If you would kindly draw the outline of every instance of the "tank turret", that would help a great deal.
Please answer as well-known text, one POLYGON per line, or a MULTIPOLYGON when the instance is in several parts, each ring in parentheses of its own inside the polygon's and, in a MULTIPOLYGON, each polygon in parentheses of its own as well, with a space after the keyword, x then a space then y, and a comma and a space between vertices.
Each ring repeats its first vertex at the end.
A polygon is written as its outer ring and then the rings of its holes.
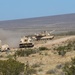
POLYGON ((34 46, 32 39, 29 37, 24 37, 26 36, 22 37, 20 41, 19 48, 29 48, 34 46))

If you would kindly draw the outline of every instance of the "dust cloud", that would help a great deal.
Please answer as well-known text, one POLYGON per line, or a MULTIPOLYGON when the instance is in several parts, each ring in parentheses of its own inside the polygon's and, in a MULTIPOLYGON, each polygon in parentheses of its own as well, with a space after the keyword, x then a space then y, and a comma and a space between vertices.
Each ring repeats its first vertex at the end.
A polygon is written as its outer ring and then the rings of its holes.
POLYGON ((0 39, 2 42, 2 46, 3 44, 7 44, 11 47, 18 47, 20 39, 24 34, 21 32, 9 30, 7 30, 0 28, 0 39))

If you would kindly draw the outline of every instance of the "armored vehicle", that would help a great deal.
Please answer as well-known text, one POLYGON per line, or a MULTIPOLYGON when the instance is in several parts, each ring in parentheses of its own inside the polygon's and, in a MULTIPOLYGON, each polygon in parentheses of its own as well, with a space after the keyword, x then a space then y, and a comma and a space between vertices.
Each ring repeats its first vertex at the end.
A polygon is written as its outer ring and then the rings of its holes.
POLYGON ((2 45, 2 41, 0 39, 0 51, 3 52, 10 50, 9 46, 6 44, 2 45))
POLYGON ((50 34, 54 31, 51 31, 49 34, 47 31, 43 31, 45 32, 41 32, 40 34, 35 34, 33 38, 33 39, 38 40, 51 40, 55 37, 50 34))
POLYGON ((20 41, 19 48, 29 48, 34 46, 34 45, 31 38, 29 37, 24 37, 26 36, 22 37, 20 41))

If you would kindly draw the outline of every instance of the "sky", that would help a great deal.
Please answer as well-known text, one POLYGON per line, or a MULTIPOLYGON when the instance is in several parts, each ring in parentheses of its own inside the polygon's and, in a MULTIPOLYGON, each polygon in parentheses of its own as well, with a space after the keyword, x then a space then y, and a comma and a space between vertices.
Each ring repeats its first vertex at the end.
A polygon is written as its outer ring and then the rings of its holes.
POLYGON ((39 17, 46 16, 50 16, 64 14, 75 13, 75 0, 0 0, 0 21, 5 20, 10 20, 19 19, 30 18, 39 17))

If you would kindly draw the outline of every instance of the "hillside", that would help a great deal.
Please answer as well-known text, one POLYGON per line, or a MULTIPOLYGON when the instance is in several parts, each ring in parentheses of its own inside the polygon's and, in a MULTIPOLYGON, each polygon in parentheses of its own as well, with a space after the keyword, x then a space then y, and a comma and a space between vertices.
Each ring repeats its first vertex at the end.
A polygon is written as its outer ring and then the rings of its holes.
POLYGON ((54 30, 52 29, 58 30, 62 30, 60 29, 64 30, 62 29, 67 30, 65 29, 70 30, 68 29, 73 30, 75 29, 75 14, 66 14, 62 15, 51 16, 41 17, 36 18, 24 19, 12 20, 4 21, 0 21, 0 27, 5 28, 21 28, 19 29, 26 28, 37 28, 38 26, 38 30, 40 26, 40 30, 42 27, 45 27, 49 29, 50 27, 50 30, 54 30))

